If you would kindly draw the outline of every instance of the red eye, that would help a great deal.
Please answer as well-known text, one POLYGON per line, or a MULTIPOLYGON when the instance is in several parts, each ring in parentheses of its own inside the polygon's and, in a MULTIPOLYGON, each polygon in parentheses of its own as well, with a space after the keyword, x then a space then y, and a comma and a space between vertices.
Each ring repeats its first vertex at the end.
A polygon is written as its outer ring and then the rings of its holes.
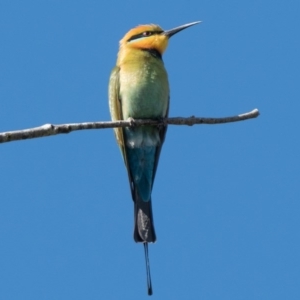
POLYGON ((152 32, 148 31, 144 31, 146 32, 143 32, 143 36, 148 36, 152 35, 152 32))

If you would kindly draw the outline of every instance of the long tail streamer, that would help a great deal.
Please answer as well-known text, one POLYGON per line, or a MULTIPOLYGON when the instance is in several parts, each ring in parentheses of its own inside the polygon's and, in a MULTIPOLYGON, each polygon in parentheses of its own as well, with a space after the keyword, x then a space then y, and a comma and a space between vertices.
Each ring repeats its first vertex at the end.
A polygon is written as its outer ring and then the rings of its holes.
POLYGON ((145 243, 144 244, 145 259, 146 265, 147 281, 148 295, 152 295, 153 293, 151 279, 150 266, 148 250, 148 244, 147 242, 145 243))

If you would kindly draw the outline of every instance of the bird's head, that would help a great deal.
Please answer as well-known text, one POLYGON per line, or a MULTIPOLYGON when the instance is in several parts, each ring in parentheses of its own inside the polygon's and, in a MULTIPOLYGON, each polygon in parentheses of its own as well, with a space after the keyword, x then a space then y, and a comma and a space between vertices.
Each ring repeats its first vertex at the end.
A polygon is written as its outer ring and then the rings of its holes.
POLYGON ((179 26, 173 29, 164 31, 160 26, 152 24, 146 25, 141 25, 134 28, 129 31, 123 38, 120 42, 120 48, 142 49, 146 50, 147 49, 152 49, 158 51, 162 55, 168 46, 168 42, 169 38, 180 31, 189 27, 197 24, 202 21, 198 21, 179 26))

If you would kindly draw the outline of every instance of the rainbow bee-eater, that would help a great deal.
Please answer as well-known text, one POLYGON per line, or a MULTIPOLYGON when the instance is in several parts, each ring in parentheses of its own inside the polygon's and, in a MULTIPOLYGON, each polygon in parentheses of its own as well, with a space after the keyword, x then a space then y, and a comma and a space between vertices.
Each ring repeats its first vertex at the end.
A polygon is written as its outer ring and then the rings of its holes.
MULTIPOLYGON (((156 119, 160 120, 168 116, 170 94, 168 76, 162 59, 162 55, 166 49, 170 37, 182 30, 198 23, 194 22, 165 31, 159 26, 154 24, 137 26, 129 31, 120 42, 120 47, 116 65, 111 74, 109 84, 109 104, 112 120, 143 119, 156 119)), ((128 175, 131 192, 134 203, 134 241, 144 243, 146 259, 148 284, 148 294, 152 294, 148 252, 148 243, 155 242, 156 238, 152 213, 151 194, 160 154, 167 130, 167 125, 153 126, 145 125, 113 129, 122 154, 128 175)))

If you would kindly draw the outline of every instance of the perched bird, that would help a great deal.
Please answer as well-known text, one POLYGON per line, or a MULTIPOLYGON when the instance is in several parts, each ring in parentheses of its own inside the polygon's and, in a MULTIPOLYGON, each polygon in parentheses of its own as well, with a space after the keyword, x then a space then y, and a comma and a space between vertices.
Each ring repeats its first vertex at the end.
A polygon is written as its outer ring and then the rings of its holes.
MULTIPOLYGON (((116 65, 112 71, 109 83, 109 106, 112 120, 143 119, 160 119, 168 117, 169 105, 169 85, 167 73, 163 64, 162 55, 167 47, 169 38, 180 31, 200 22, 193 22, 165 31, 159 26, 154 24, 137 26, 129 31, 120 42, 120 47, 116 65)), ((127 169, 132 198, 134 202, 134 241, 144 243, 147 270, 148 288, 148 294, 152 295, 152 289, 148 253, 148 243, 155 242, 156 238, 153 220, 151 197, 152 190, 161 150, 166 134, 167 126, 157 126, 146 125, 140 126, 113 129, 127 169)))

